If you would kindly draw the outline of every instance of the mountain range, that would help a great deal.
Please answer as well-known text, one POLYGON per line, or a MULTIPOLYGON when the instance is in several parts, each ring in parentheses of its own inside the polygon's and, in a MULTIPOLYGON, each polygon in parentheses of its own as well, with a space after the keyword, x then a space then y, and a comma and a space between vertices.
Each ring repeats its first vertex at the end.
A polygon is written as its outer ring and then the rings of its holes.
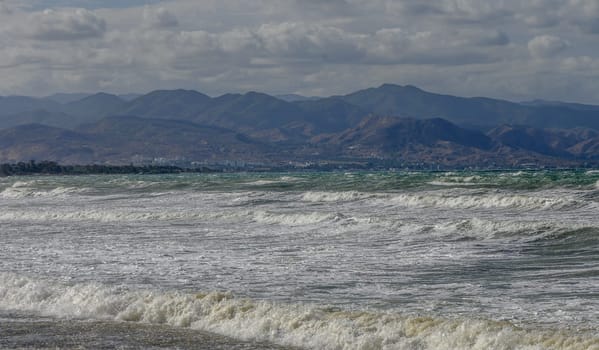
POLYGON ((296 95, 273 96, 257 92, 212 97, 193 90, 157 90, 144 95, 80 94, 57 94, 44 98, 17 96, 0 97, 0 163, 34 160, 50 160, 65 163, 96 163, 125 164, 142 160, 146 162, 178 160, 212 163, 236 161, 269 164, 292 162, 362 162, 393 164, 426 164, 448 166, 480 166, 491 167, 529 165, 546 166, 574 166, 599 164, 599 106, 540 100, 519 103, 482 97, 467 98, 428 92, 413 86, 386 84, 344 95, 319 98, 296 95))

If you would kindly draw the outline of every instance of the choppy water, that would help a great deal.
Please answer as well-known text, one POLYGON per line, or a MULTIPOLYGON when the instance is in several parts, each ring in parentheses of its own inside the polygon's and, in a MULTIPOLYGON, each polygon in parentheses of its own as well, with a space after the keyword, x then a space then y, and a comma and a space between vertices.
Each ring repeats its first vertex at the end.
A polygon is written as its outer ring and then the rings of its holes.
POLYGON ((257 349, 282 347, 317 349, 599 349, 599 171, 534 171, 529 172, 383 173, 320 173, 50 177, 13 177, 0 179, 0 347, 187 348, 257 349), (82 335, 57 339, 56 333, 82 335))

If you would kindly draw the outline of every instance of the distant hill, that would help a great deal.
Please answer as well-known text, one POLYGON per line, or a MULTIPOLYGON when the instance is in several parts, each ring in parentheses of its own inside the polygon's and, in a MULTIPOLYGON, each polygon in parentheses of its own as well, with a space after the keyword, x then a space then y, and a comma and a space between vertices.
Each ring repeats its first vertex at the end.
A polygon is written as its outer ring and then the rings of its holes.
MULTIPOLYGON (((191 121, 225 127, 245 132, 260 133, 266 129, 277 129, 281 134, 313 136, 318 134, 343 130, 354 125, 366 115, 409 117, 419 119, 442 118, 465 127, 489 130, 501 124, 524 125, 539 128, 588 128, 599 129, 599 106, 557 102, 537 101, 518 103, 482 97, 466 98, 428 92, 410 85, 405 86, 385 84, 379 87, 362 90, 346 95, 314 99, 296 95, 283 95, 279 98, 256 92, 241 94, 227 94, 214 98, 193 90, 157 90, 128 101, 118 96, 103 93, 86 96, 77 100, 73 100, 78 94, 59 94, 52 97, 57 100, 70 101, 62 104, 48 98, 42 99, 20 96, 0 97, 0 127, 14 125, 2 122, 2 116, 34 111, 61 112, 72 116, 71 120, 79 120, 85 123, 110 115, 132 115, 141 117, 191 121)), ((64 118, 48 123, 55 126, 64 118)))
POLYGON ((502 125, 490 131, 488 134, 496 142, 514 149, 530 151, 540 154, 560 157, 593 159, 599 156, 594 145, 599 145, 599 132, 591 129, 570 129, 566 130, 554 129, 542 129, 523 126, 502 125))
POLYGON ((143 95, 143 94, 132 93, 128 93, 126 94, 119 94, 118 97, 123 100, 126 101, 131 101, 143 95))
POLYGON ((94 154, 94 140, 87 135, 83 135, 72 131, 38 124, 29 124, 0 130, 0 159, 4 162, 13 162, 35 160, 42 160, 59 161, 65 163, 72 163, 87 164, 100 161, 94 154))
POLYGON ((119 112, 119 114, 140 116, 139 117, 171 119, 192 119, 196 117, 198 113, 208 106, 212 99, 208 96, 196 91, 179 89, 180 90, 157 90, 136 98, 128 102, 119 112))
POLYGON ((362 119, 369 114, 369 111, 363 109, 355 105, 346 102, 339 98, 332 97, 323 99, 299 101, 293 103, 302 109, 304 120, 313 126, 312 134, 335 132, 341 131, 354 126, 362 119))
POLYGON ((468 148, 476 149, 482 151, 489 151, 493 146, 493 141, 487 136, 480 132, 461 128, 445 120, 438 118, 420 120, 411 118, 381 117, 371 116, 361 121, 356 127, 335 134, 318 136, 312 139, 312 143, 323 145, 328 148, 328 152, 345 154, 360 157, 392 157, 403 153, 412 152, 419 154, 421 149, 431 149, 443 148, 450 152, 462 153, 468 148))
POLYGON ((338 97, 345 101, 378 115, 391 115, 418 118, 427 118, 440 117, 462 125, 484 129, 488 129, 501 124, 515 124, 539 127, 572 128, 579 127, 599 128, 599 111, 583 110, 562 105, 556 106, 533 106, 520 104, 502 100, 480 97, 467 98, 431 93, 412 86, 404 86, 385 84, 377 88, 366 89, 347 95, 338 97))
POLYGON ((466 129, 439 118, 422 120, 411 118, 381 117, 371 116, 364 119, 356 126, 340 132, 315 136, 309 142, 299 143, 271 142, 265 139, 257 140, 245 134, 224 128, 197 124, 187 121, 142 118, 130 116, 105 117, 99 121, 81 126, 74 131, 36 124, 29 124, 0 130, 0 162, 10 162, 34 160, 51 160, 69 164, 94 163, 128 164, 134 160, 147 159, 186 159, 190 161, 217 162, 235 160, 268 163, 284 163, 290 161, 313 161, 343 159, 406 162, 413 164, 436 164, 446 166, 511 166, 530 163, 549 164, 562 166, 576 164, 581 161, 599 160, 599 138, 597 132, 589 130, 563 131, 553 131, 507 126, 497 128, 486 135, 478 131, 466 129))
POLYGON ((529 106, 542 107, 566 107, 570 109, 578 110, 595 111, 599 111, 599 106, 595 105, 582 104, 578 103, 573 103, 556 101, 538 100, 529 101, 521 102, 521 104, 529 106))
POLYGON ((125 107, 126 102, 117 96, 115 95, 104 93, 98 93, 79 100, 71 102, 63 106, 63 111, 68 114, 75 116, 79 120, 79 124, 97 120, 103 117, 109 116, 120 112, 125 107))
POLYGON ((266 94, 255 92, 249 92, 245 94, 227 94, 213 99, 210 103, 207 109, 201 112, 194 120, 203 122, 234 127, 239 126, 263 129, 281 127, 287 124, 300 120, 303 116, 301 109, 294 105, 266 94))
POLYGON ((30 111, 39 110, 44 110, 52 112, 57 111, 61 111, 62 105, 59 103, 51 100, 22 96, 13 96, 1 97, 0 95, 0 116, 9 115, 30 111))
POLYGON ((200 125, 185 121, 150 119, 123 116, 105 118, 96 123, 90 124, 80 127, 77 131, 84 134, 91 135, 103 145, 108 145, 107 149, 111 152, 116 152, 120 158, 129 159, 136 155, 153 158, 153 157, 174 158, 182 157, 190 159, 208 160, 223 159, 261 158, 267 148, 261 143, 246 136, 227 129, 217 127, 200 125))
POLYGON ((63 104, 80 100, 91 95, 93 95, 89 93, 58 93, 51 95, 44 98, 44 99, 53 101, 58 103, 63 104))
POLYGON ((108 162, 118 164, 128 164, 134 157, 157 158, 186 158, 194 160, 250 159, 262 160, 269 149, 265 144, 233 131, 217 127, 197 125, 189 122, 122 116, 118 117, 107 117, 97 122, 81 126, 74 131, 37 124, 29 124, 0 130, 0 162, 11 162, 34 160, 48 160, 72 163, 108 162))
POLYGON ((44 98, 18 96, 0 97, 0 137, 4 137, 0 160, 44 160, 127 163, 133 158, 184 158, 192 160, 257 160, 266 162, 315 161, 326 159, 375 159, 379 161, 407 160, 414 163, 457 164, 514 164, 533 163, 567 165, 599 160, 599 106, 558 102, 538 101, 519 103, 481 97, 466 98, 428 92, 413 86, 385 85, 358 91, 347 95, 313 99, 297 95, 273 96, 258 92, 222 95, 214 98, 193 90, 156 90, 144 95, 123 97, 106 93, 88 94, 59 94, 44 98))
POLYGON ((309 101, 317 100, 321 98, 319 97, 309 97, 297 94, 284 94, 282 95, 275 95, 275 97, 281 100, 288 102, 309 101))
POLYGON ((71 128, 80 124, 79 120, 72 116, 60 111, 49 111, 41 109, 39 110, 24 111, 16 113, 0 116, 0 129, 13 127, 21 125, 32 124, 42 124, 48 126, 67 128, 71 128))

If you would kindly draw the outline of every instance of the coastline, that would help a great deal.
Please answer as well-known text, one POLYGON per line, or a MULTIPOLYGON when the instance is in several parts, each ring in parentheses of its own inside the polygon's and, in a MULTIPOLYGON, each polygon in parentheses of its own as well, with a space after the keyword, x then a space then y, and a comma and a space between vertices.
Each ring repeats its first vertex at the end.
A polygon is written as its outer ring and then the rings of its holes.
POLYGON ((245 172, 264 173, 295 172, 363 171, 423 171, 427 172, 470 171, 485 172, 508 171, 579 170, 588 170, 599 169, 599 164, 583 164, 563 166, 552 166, 527 164, 507 166, 478 166, 474 164, 467 166, 441 166, 433 164, 405 164, 383 163, 329 162, 315 163, 302 166, 277 164, 256 166, 252 165, 237 165, 209 164, 201 166, 154 165, 92 164, 62 164, 52 161, 43 161, 37 162, 33 160, 29 162, 7 163, 0 163, 0 177, 38 175, 107 175, 114 174, 129 175, 133 174, 148 175, 194 173, 241 173, 245 172))

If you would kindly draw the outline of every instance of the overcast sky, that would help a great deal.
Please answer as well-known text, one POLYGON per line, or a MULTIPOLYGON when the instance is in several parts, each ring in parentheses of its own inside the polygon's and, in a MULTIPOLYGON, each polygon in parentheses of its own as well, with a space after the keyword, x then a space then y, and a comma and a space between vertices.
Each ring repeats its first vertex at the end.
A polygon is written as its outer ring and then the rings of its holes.
POLYGON ((0 94, 48 95, 55 92, 81 92, 144 93, 155 89, 190 88, 212 95, 255 90, 273 94, 292 93, 321 96, 344 93, 385 83, 412 84, 431 91, 466 96, 486 96, 513 100, 550 99, 599 104, 599 0, 429 0, 167 0, 159 1, 123 0, 0 0, 0 94))

